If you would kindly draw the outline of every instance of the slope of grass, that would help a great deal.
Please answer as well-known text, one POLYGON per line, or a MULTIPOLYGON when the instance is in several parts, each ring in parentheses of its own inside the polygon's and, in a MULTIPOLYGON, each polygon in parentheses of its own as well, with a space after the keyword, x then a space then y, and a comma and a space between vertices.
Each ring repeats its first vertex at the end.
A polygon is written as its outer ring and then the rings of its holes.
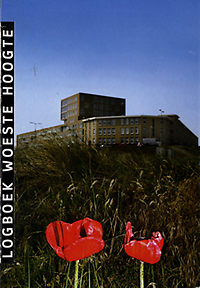
MULTIPOLYGON (((41 142, 41 146, 34 148, 18 148, 15 153, 16 185, 16 204, 15 209, 16 217, 15 246, 16 260, 14 266, 2 265, 1 287, 57 287, 65 287, 66 279, 69 263, 58 257, 46 241, 45 232, 47 226, 50 222, 61 220, 70 223, 88 217, 97 220, 102 224, 105 247, 101 252, 89 258, 80 261, 79 282, 83 270, 82 287, 88 287, 88 281, 90 276, 91 287, 97 287, 93 268, 95 267, 100 287, 139 287, 139 261, 128 256, 122 248, 127 220, 131 222, 135 236, 150 236, 152 231, 160 231, 164 239, 164 244, 161 260, 155 265, 145 264, 145 276, 146 288, 151 283, 156 283, 157 287, 193 287, 199 284, 199 215, 199 159, 192 151, 189 156, 172 159, 161 159, 155 156, 155 150, 136 147, 123 151, 115 149, 99 149, 73 144, 69 144, 57 139, 50 139, 41 142)), ((73 287, 74 264, 72 262, 68 280, 68 287, 73 287)))

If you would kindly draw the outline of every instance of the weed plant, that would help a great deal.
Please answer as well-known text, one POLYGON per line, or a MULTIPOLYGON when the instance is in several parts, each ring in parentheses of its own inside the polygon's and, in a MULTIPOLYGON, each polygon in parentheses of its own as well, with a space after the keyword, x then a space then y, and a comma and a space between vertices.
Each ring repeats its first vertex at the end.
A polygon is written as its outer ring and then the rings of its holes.
POLYGON ((79 262, 79 282, 84 287, 88 287, 89 280, 92 287, 97 287, 97 280, 100 287, 139 287, 139 270, 140 262, 126 255, 122 247, 127 221, 131 221, 135 236, 150 236, 153 231, 160 231, 164 239, 164 245, 160 262, 153 265, 145 264, 145 287, 188 287, 195 287, 200 285, 199 259, 199 179, 199 154, 195 154, 193 150, 189 152, 183 147, 179 149, 180 155, 174 159, 167 159, 156 157, 154 147, 133 147, 123 150, 113 148, 99 149, 75 143, 67 143, 55 137, 39 141, 37 147, 17 148, 15 152, 15 181, 16 187, 15 196, 16 200, 15 209, 15 263, 11 265, 2 265, 1 287, 66 287, 66 280, 69 287, 73 287, 75 262, 70 263, 58 257, 47 242, 45 233, 47 225, 51 222, 61 220, 70 223, 88 217, 98 221, 102 224, 105 247, 101 252, 79 262))

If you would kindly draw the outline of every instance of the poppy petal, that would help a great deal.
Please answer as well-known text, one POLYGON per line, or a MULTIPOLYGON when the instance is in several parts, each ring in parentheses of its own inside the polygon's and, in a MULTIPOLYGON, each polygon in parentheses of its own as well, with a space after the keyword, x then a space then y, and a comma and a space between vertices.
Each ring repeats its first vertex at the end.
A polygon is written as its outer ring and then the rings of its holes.
POLYGON ((153 232, 152 235, 151 239, 154 240, 154 241, 158 246, 160 249, 161 250, 163 246, 164 242, 163 238, 160 232, 156 231, 158 232, 153 232))
POLYGON ((85 230, 86 234, 89 238, 89 236, 91 237, 98 238, 102 238, 103 232, 102 227, 100 223, 87 217, 83 221, 84 230, 85 230))
POLYGON ((55 251, 58 256, 65 259, 64 253, 62 248, 64 248, 63 241, 63 237, 60 237, 61 232, 61 228, 62 224, 61 221, 55 221, 57 222, 53 222, 48 225, 46 231, 46 236, 47 240, 50 245, 55 251))
POLYGON ((79 238, 75 235, 74 234, 71 228, 71 224, 63 222, 64 221, 57 221, 50 223, 47 227, 46 232, 46 236, 47 240, 50 245, 55 251, 58 256, 64 258, 65 260, 64 251, 64 247, 68 246, 79 238))
POLYGON ((93 237, 85 237, 80 239, 71 245, 67 246, 64 250, 64 252, 66 260, 70 261, 74 261, 89 257, 90 256, 95 253, 97 253, 103 249, 105 244, 104 243, 103 239, 97 239, 93 237))
POLYGON ((124 241, 124 247, 125 251, 128 255, 141 261, 153 264, 159 261, 161 256, 161 250, 163 246, 164 241, 160 232, 153 232, 152 235, 151 239, 146 239, 141 237, 137 238, 134 237, 131 226, 131 222, 127 222, 126 229, 126 231, 124 241))
POLYGON ((134 237, 134 235, 132 231, 131 222, 129 221, 128 223, 127 221, 126 230, 124 241, 124 244, 126 244, 130 242, 131 237, 134 237))
POLYGON ((76 234, 77 239, 81 238, 81 229, 83 221, 84 220, 79 220, 71 224, 73 233, 74 233, 75 236, 76 234))
POLYGON ((55 251, 58 256, 69 261, 73 261, 88 257, 95 253, 97 253, 104 248, 104 242, 102 238, 103 230, 102 232, 102 227, 100 223, 89 218, 84 218, 86 219, 77 221, 72 224, 66 223, 61 221, 57 221, 50 223, 47 227, 46 232, 46 236, 47 240, 50 245, 55 251))
POLYGON ((161 256, 161 251, 157 244, 150 240, 144 240, 136 241, 138 240, 134 240, 124 246, 124 248, 127 254, 132 257, 144 262, 148 263, 153 264, 159 261, 161 256))

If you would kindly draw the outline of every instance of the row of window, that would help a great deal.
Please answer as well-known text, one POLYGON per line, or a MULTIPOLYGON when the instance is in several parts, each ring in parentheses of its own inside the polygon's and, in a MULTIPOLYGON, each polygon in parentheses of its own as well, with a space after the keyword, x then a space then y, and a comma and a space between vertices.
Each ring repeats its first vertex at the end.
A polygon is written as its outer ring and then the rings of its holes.
POLYGON ((72 103, 77 102, 77 96, 75 96, 70 98, 69 98, 62 101, 61 102, 61 106, 64 106, 72 103))
MULTIPOLYGON (((102 110, 108 111, 110 110, 110 106, 109 105, 97 104, 93 104, 93 109, 96 110, 100 110, 104 111, 102 110)), ((116 107, 111 107, 113 111, 114 110, 116 111, 114 112, 118 112, 120 111, 120 107, 118 106, 114 106, 116 107)), ((84 108, 89 108, 89 104, 88 103, 84 103, 84 108)))
POLYGON ((69 105, 61 108, 61 111, 62 113, 65 112, 76 109, 77 107, 77 103, 74 104, 70 105, 69 105))
MULTIPOLYGON (((92 98, 93 98, 94 103, 106 104, 117 105, 115 104, 119 105, 124 106, 125 101, 121 99, 116 99, 104 97, 93 96, 92 98)), ((80 97, 80 101, 85 101, 86 98, 85 95, 81 95, 80 97)))
MULTIPOLYGON (((132 144, 136 143, 137 145, 138 141, 138 137, 129 137, 131 138, 127 137, 121 137, 121 144, 132 144)), ((113 137, 111 138, 99 138, 98 140, 98 144, 109 144, 107 145, 113 144, 113 146, 116 142, 115 143, 115 138, 113 137)), ((97 144, 95 142, 95 138, 93 138, 93 144, 97 144)))
MULTIPOLYGON (((124 128, 123 126, 121 129, 121 135, 128 134, 126 135, 130 134, 134 134, 134 131, 136 135, 137 133, 138 135, 139 131, 138 127, 130 127, 130 128, 128 127, 124 128)), ((111 131, 112 131, 112 136, 113 135, 115 135, 115 128, 112 128, 113 129, 109 128, 99 128, 99 135, 111 135, 111 131)), ((95 129, 93 129, 93 135, 95 135, 95 129)), ((143 132, 144 134, 144 130, 143 128, 143 132)), ((146 134, 146 130, 145 128, 145 132, 146 134)))
MULTIPOLYGON (((123 124, 130 125, 128 124, 132 125, 135 124, 137 125, 139 123, 138 118, 121 118, 121 125, 125 125, 123 124)), ((105 119, 103 120, 99 120, 99 126, 114 125, 115 125, 116 121, 116 119, 105 119)), ((143 119, 143 124, 146 124, 146 118, 143 119)))
POLYGON ((72 111, 61 114, 61 119, 63 119, 77 115, 77 110, 73 110, 75 111, 72 111))
MULTIPOLYGON (((102 130, 103 129, 99 128, 99 135, 102 135, 102 132, 103 132, 103 135, 107 135, 111 135, 111 132, 112 130, 112 136, 113 135, 115 135, 115 128, 112 128, 113 129, 111 130, 111 128, 107 128, 109 129, 104 128, 103 131, 102 130), (107 134, 106 132, 107 129, 107 134)), ((93 129, 93 135, 95 135, 95 129, 93 129)))

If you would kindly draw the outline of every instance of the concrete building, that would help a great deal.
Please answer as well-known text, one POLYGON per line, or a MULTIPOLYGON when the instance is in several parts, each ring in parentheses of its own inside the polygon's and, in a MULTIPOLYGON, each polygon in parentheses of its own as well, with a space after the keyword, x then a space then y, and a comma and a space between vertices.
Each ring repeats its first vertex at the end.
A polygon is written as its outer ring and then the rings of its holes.
POLYGON ((170 115, 164 115, 164 114, 156 116, 146 115, 138 115, 126 116, 125 105, 126 104, 125 99, 121 98, 97 95, 85 93, 79 93, 61 100, 61 120, 63 120, 65 124, 17 135, 17 145, 33 145, 35 141, 33 141, 39 137, 46 138, 52 133, 57 137, 61 137, 67 140, 76 141, 83 143, 97 145, 107 144, 109 145, 130 144, 130 145, 142 142, 143 138, 157 138, 162 144, 169 145, 177 145, 198 146, 198 137, 191 132, 179 119, 179 116, 174 114, 170 115))
POLYGON ((131 116, 121 116, 99 117, 95 117, 84 119, 83 121, 85 129, 84 133, 85 137, 85 142, 93 144, 100 144, 98 145, 107 144, 109 145, 114 144, 137 144, 138 142, 142 142, 144 138, 155 138, 159 140, 162 144, 169 145, 177 145, 198 146, 198 139, 179 119, 179 115, 164 115, 160 116, 140 115, 135 115, 131 116))
POLYGON ((83 93, 81 92, 61 100, 61 120, 62 120, 69 125, 73 123, 77 123, 78 120, 80 120, 91 117, 104 116, 110 116, 125 115, 125 105, 126 107, 125 99, 113 97, 97 95, 93 94, 83 93))

